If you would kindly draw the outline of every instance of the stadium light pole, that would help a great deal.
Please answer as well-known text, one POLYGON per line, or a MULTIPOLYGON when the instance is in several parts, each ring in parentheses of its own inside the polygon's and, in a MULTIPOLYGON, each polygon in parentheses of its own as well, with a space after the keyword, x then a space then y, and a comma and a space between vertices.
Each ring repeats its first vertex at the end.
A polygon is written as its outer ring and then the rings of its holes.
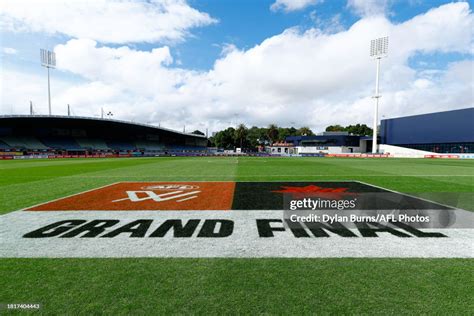
POLYGON ((47 68, 47 72, 48 92, 48 97, 49 115, 52 115, 51 102, 50 81, 50 68, 55 68, 56 64, 56 57, 54 52, 48 50, 42 49, 40 49, 41 64, 42 66, 47 68))
POLYGON ((381 96, 379 92, 380 62, 381 58, 386 57, 388 53, 388 37, 383 37, 371 41, 370 48, 370 57, 376 59, 376 74, 375 93, 373 97, 375 100, 374 116, 373 127, 373 136, 372 153, 377 153, 378 151, 377 137, 378 119, 378 111, 379 99, 381 96))

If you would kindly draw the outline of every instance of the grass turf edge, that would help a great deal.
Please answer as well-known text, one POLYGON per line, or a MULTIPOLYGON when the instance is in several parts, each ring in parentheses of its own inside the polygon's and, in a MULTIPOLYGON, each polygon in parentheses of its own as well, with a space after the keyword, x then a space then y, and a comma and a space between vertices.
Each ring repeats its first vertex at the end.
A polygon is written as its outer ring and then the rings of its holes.
POLYGON ((342 258, 320 259, 166 259, 160 258, 106 259, 0 259, 2 286, 0 303, 42 303, 44 313, 62 311, 75 314, 104 313, 108 314, 139 313, 257 313, 262 314, 299 313, 394 313, 401 314, 424 313, 445 313, 466 314, 474 308, 472 293, 474 289, 474 281, 472 277, 473 259, 356 259, 342 258))

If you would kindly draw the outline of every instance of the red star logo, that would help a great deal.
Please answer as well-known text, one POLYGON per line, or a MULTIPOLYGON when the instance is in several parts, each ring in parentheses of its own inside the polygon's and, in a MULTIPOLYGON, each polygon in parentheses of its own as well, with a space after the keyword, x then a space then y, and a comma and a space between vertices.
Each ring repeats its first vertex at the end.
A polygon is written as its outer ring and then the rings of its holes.
POLYGON ((271 192, 287 194, 291 194, 295 198, 302 198, 311 196, 314 197, 314 196, 335 199, 341 199, 345 196, 352 195, 354 194, 346 191, 350 188, 327 188, 321 187, 314 185, 310 185, 302 187, 283 186, 281 190, 273 191, 271 192))

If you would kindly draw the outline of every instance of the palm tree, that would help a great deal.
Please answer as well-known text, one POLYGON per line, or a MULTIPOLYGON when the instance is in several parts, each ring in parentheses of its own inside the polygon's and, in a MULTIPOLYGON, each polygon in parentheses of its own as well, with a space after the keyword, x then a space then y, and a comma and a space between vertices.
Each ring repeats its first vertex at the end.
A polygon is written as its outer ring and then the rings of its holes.
POLYGON ((267 134, 272 144, 278 139, 278 127, 274 124, 270 124, 267 130, 267 134))
POLYGON ((240 148, 242 148, 244 139, 246 139, 248 130, 247 131, 247 127, 243 124, 239 124, 236 130, 235 131, 235 138, 240 144, 240 148))
POLYGON ((312 135, 313 133, 309 127, 301 127, 298 132, 299 135, 304 136, 312 135))

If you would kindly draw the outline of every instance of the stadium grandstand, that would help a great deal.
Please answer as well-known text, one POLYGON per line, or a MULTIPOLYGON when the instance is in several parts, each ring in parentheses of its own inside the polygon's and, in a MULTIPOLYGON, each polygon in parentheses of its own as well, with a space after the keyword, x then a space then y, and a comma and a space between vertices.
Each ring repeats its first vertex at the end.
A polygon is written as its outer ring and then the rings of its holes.
POLYGON ((16 115, 11 116, 0 116, 0 152, 1 156, 46 157, 54 156, 59 157, 86 157, 131 156, 135 157, 142 156, 160 156, 165 155, 178 156, 182 155, 190 156, 207 154, 207 140, 205 136, 183 133, 146 124, 133 123, 119 120, 84 117, 62 116, 16 115))
POLYGON ((382 119, 380 132, 382 144, 436 153, 474 153, 474 107, 469 108, 402 117, 387 119, 382 119))
MULTIPOLYGON (((394 157, 419 158, 474 158, 474 107, 462 109, 387 119, 381 120, 378 151, 378 155, 394 157)), ((324 132, 317 135, 307 136, 290 136, 285 138, 285 143, 272 146, 270 151, 275 155, 322 156, 355 156, 372 157, 368 155, 372 150, 372 137, 365 135, 351 135, 347 132, 324 132)))

